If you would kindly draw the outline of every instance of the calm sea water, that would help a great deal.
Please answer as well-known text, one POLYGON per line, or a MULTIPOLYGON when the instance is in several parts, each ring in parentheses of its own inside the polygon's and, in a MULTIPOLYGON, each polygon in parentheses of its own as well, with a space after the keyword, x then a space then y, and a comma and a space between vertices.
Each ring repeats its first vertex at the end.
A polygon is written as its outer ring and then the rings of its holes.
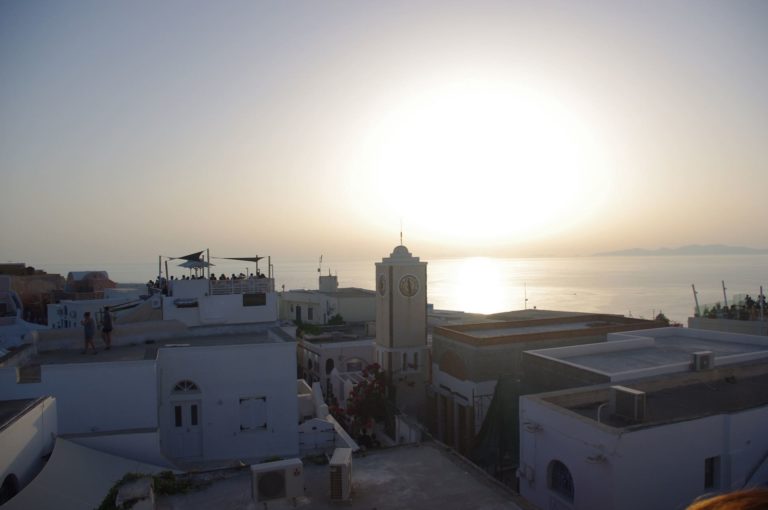
MULTIPOLYGON (((574 311, 611 313, 649 318, 661 310, 670 318, 685 324, 695 308, 691 286, 695 283, 701 305, 724 301, 721 280, 725 281, 729 302, 734 294, 757 295, 762 284, 768 293, 768 255, 744 255, 738 256, 600 257, 508 259, 494 258, 428 259, 428 299, 436 308, 488 313, 520 309, 528 307, 574 311)), ((76 266, 40 265, 41 269, 66 275, 69 270, 106 269, 113 280, 122 283, 142 283, 157 275, 157 262, 130 264, 96 263, 76 266)), ((317 288, 317 262, 272 260, 278 289, 317 288)), ((374 289, 374 260, 323 264, 323 275, 329 270, 338 275, 340 285, 374 289)), ((243 263, 218 263, 213 272, 227 274, 254 271, 254 265, 243 263)), ((187 274, 186 270, 168 264, 172 274, 179 276, 187 274)), ((266 270, 266 259, 259 268, 266 270)))

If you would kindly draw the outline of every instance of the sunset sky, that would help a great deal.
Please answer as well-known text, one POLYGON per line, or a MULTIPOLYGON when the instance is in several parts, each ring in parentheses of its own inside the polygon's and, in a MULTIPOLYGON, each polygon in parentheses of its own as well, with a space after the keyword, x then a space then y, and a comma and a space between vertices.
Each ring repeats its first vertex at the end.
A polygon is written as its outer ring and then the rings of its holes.
POLYGON ((585 2, 447 1, 101 2, 0 1, 0 262, 150 261, 159 254, 181 254, 208 247, 222 255, 260 254, 311 260, 321 253, 337 259, 381 258, 398 242, 401 221, 406 245, 423 257, 479 255, 499 256, 580 255, 616 249, 722 243, 767 248, 768 132, 768 1, 585 2))

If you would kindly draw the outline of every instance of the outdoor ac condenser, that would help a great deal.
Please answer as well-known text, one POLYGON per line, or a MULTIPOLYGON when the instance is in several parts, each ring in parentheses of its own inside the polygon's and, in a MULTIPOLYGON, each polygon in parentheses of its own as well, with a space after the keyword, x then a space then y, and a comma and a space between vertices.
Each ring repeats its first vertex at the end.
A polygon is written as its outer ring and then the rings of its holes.
POLYGON ((303 465, 300 459, 284 460, 259 464, 251 466, 252 478, 252 497, 254 501, 259 502, 299 497, 304 495, 304 486, 303 465))
POLYGON ((351 499, 352 479, 351 458, 352 448, 336 448, 329 463, 330 475, 330 499, 333 501, 344 501, 351 499))

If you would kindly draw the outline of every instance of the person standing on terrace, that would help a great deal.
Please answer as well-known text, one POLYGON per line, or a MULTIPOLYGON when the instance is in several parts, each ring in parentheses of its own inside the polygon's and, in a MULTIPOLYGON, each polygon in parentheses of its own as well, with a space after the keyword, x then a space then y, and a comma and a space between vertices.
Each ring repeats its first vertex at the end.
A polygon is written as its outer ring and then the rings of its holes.
POLYGON ((111 333, 113 329, 113 322, 109 305, 104 308, 102 323, 102 339, 106 345, 105 350, 111 349, 111 333))
POLYGON ((84 349, 81 354, 86 354, 88 350, 89 345, 92 347, 94 356, 97 352, 93 339, 95 335, 96 329, 96 324, 93 318, 89 312, 85 312, 83 316, 81 323, 84 327, 84 349))

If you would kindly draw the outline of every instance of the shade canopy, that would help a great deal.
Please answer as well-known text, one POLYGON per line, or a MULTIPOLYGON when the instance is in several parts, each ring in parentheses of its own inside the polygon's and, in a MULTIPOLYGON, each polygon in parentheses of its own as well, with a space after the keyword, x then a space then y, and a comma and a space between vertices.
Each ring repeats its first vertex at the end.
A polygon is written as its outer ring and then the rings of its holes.
POLYGON ((194 269, 207 268, 215 265, 203 260, 187 260, 179 265, 179 267, 194 269))
POLYGON ((233 260, 251 262, 258 263, 258 261, 263 259, 265 257, 254 256, 256 257, 213 257, 228 260, 233 260))
POLYGON ((199 251, 191 254, 179 257, 173 257, 171 258, 178 259, 183 259, 189 261, 198 261, 202 259, 202 255, 203 251, 199 251))

